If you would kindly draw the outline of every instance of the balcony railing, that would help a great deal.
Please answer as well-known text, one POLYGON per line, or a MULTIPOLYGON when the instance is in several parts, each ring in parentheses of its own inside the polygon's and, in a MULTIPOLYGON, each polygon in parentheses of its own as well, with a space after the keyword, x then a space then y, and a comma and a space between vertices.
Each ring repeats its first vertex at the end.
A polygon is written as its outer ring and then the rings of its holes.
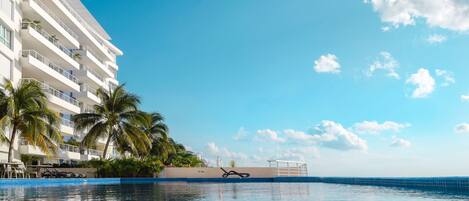
POLYGON ((88 51, 89 54, 93 57, 101 64, 104 66, 106 66, 103 60, 97 57, 96 55, 97 55, 94 51, 87 47, 81 47, 82 48, 80 50, 84 51, 88 51))
POLYGON ((80 153, 80 149, 79 147, 67 144, 60 144, 60 148, 62 151, 66 151, 71 152, 80 153))
POLYGON ((62 118, 61 119, 61 124, 65 126, 72 127, 73 129, 74 125, 74 122, 68 119, 62 118))
POLYGON ((68 95, 59 90, 56 89, 43 82, 30 78, 24 78, 21 80, 30 81, 34 81, 40 83, 42 88, 45 92, 54 96, 70 103, 76 106, 79 106, 79 103, 75 98, 68 95))
POLYGON ((29 0, 35 2, 43 9, 63 28, 73 37, 76 39, 78 39, 78 38, 77 34, 70 29, 65 23, 60 20, 60 18, 53 14, 55 13, 46 5, 41 1, 43 0, 29 0))
POLYGON ((22 29, 27 29, 30 27, 37 31, 39 33, 49 41, 57 47, 63 52, 72 58, 73 58, 73 56, 71 50, 70 50, 60 43, 56 37, 48 33, 40 27, 38 25, 31 23, 23 22, 22 25, 22 29))
POLYGON ((81 70, 86 71, 87 71, 91 74, 93 75, 101 81, 104 82, 104 78, 97 73, 92 69, 85 66, 81 66, 81 70))
POLYGON ((49 59, 45 57, 33 50, 23 50, 22 52, 22 56, 24 57, 31 56, 42 62, 44 64, 55 71, 61 74, 73 82, 78 84, 78 79, 68 71, 51 62, 49 59))
POLYGON ((95 113, 95 111, 92 106, 87 105, 83 105, 81 108, 81 112, 84 113, 95 113))
POLYGON ((89 92, 95 95, 95 96, 99 96, 97 94, 97 88, 95 88, 85 84, 82 84, 81 86, 80 84, 80 88, 82 92, 89 92))
POLYGON ((100 156, 102 156, 102 153, 104 152, 93 149, 89 149, 87 150, 89 155, 100 156))

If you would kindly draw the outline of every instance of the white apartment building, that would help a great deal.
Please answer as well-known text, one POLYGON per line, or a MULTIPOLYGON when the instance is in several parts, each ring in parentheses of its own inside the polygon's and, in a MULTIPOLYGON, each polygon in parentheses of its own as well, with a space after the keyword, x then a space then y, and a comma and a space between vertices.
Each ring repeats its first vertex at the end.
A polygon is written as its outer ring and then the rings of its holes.
MULTIPOLYGON (((34 79, 44 84, 43 88, 49 99, 49 107, 60 114, 62 121, 60 128, 66 142, 71 138, 79 140, 82 138, 82 133, 75 132, 73 124, 70 120, 71 115, 91 110, 92 105, 100 103, 100 99, 96 96, 96 89, 100 88, 109 89, 118 85, 116 75, 118 68, 116 61, 116 56, 122 56, 122 52, 110 42, 110 37, 79 0, 0 0, 0 83, 5 78, 17 83, 22 79, 34 79)), ((17 139, 14 148, 14 156, 19 159, 23 154, 42 157, 47 162, 65 162, 87 160, 99 157, 104 147, 105 139, 98 140, 96 149, 82 150, 78 147, 64 144, 60 145, 59 153, 53 157, 45 157, 45 154, 35 147, 17 139)), ((7 160, 8 144, 0 144, 0 160, 7 160)), ((115 153, 111 145, 109 153, 112 157, 115 153)))

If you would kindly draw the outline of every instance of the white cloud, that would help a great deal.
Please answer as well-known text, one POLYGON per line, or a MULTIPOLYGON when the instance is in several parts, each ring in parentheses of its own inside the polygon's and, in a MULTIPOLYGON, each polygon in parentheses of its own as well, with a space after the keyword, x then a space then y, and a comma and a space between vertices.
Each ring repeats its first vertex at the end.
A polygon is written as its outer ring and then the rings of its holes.
POLYGON ((269 129, 266 129, 262 130, 257 130, 257 132, 256 133, 259 138, 257 139, 265 140, 273 142, 277 142, 281 143, 286 141, 286 139, 279 137, 279 134, 275 131, 269 129))
POLYGON ((315 158, 319 158, 319 152, 317 148, 315 147, 309 146, 307 147, 297 147, 283 150, 283 152, 277 155, 275 158, 281 160, 287 160, 304 161, 308 159, 315 158))
POLYGON ((437 34, 433 34, 429 36, 428 36, 426 40, 427 40, 428 43, 432 44, 441 43, 447 40, 447 37, 443 35, 437 34))
POLYGON ((393 139, 390 145, 390 146, 394 147, 409 148, 411 146, 411 142, 407 140, 401 138, 393 137, 393 139))
POLYGON ((408 80, 405 82, 416 86, 416 89, 413 91, 412 96, 414 98, 422 98, 426 97, 434 91, 435 84, 435 80, 433 78, 430 74, 428 70, 424 68, 420 68, 416 73, 412 74, 408 80))
POLYGON ((469 95, 461 95, 460 97, 461 101, 465 102, 469 102, 469 95))
POLYGON ((367 76, 372 76, 374 72, 378 70, 382 70, 387 72, 387 76, 397 79, 401 78, 400 77, 396 70, 399 66, 399 63, 393 57, 389 52, 383 51, 381 52, 380 53, 380 58, 374 61, 369 67, 366 73, 367 76))
POLYGON ((417 19, 423 19, 429 27, 438 27, 454 31, 464 32, 469 30, 469 2, 460 0, 369 0, 364 3, 371 3, 373 7, 374 11, 378 12, 382 21, 395 27, 413 25, 415 25, 417 19))
POLYGON ((331 54, 328 54, 320 56, 320 58, 315 61, 314 60, 315 67, 314 65, 314 70, 318 73, 340 73, 340 69, 341 67, 339 63, 338 64, 338 59, 335 55, 331 54))
POLYGON ((301 131, 297 131, 292 129, 287 129, 283 131, 283 132, 288 138, 296 140, 304 141, 308 141, 317 139, 317 136, 311 135, 301 131))
POLYGON ((457 125, 456 125, 454 129, 455 133, 464 134, 469 134, 469 123, 461 123, 457 125))
POLYGON ((352 132, 346 129, 340 124, 332 121, 324 120, 319 125, 314 128, 314 130, 317 134, 314 135, 314 138, 318 141, 320 145, 334 149, 343 150, 367 150, 368 147, 366 141, 362 139, 352 132))
POLYGON ((355 123, 353 127, 354 131, 358 133, 367 134, 380 134, 381 132, 388 131, 398 132, 402 129, 406 128, 410 126, 410 124, 404 124, 391 121, 386 121, 381 124, 376 121, 362 121, 364 122, 355 123))
POLYGON ((384 32, 386 32, 390 31, 391 28, 389 26, 385 26, 380 29, 384 32))
POLYGON ((225 157, 231 159, 246 159, 248 158, 245 154, 237 152, 233 152, 229 150, 226 148, 219 148, 215 143, 211 142, 209 143, 208 143, 206 147, 208 154, 210 154, 212 156, 216 156, 225 157))
POLYGON ((246 139, 248 135, 247 132, 244 127, 240 127, 238 131, 233 137, 233 139, 238 141, 246 139))
POLYGON ((452 72, 451 72, 444 70, 440 69, 436 69, 435 72, 437 76, 443 78, 444 81, 443 82, 442 86, 448 86, 455 83, 456 82, 452 72))

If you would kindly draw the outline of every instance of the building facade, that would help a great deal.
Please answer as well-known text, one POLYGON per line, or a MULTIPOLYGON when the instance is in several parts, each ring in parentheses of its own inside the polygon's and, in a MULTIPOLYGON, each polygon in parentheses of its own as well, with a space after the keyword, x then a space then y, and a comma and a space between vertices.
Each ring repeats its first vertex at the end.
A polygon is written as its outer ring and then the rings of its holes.
MULTIPOLYGON (((93 105, 101 103, 95 91, 100 87, 109 90, 118 85, 116 74, 118 69, 115 57, 123 55, 122 51, 113 45, 109 36, 81 2, 80 0, 0 0, 0 82, 7 78, 17 84, 21 79, 32 79, 40 82, 49 100, 48 104, 51 109, 59 113, 62 121, 60 127, 65 142, 79 141, 84 135, 74 130, 74 125, 70 120, 72 115, 93 110, 93 105)), ((46 162, 72 162, 97 158, 101 155, 106 139, 99 139, 95 149, 81 149, 68 143, 61 144, 56 156, 48 157, 34 146, 28 144, 18 138, 14 147, 14 156, 18 159, 23 155, 35 156, 46 162)), ((8 153, 8 144, 0 144, 0 160, 6 160, 8 153)), ((109 155, 113 157, 116 153, 111 144, 109 155)))

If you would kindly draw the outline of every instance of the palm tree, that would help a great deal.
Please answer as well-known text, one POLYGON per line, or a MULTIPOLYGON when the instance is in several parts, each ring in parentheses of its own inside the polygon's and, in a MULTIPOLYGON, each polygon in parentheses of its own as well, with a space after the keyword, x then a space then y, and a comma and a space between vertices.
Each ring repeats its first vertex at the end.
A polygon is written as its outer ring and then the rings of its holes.
POLYGON ((88 130, 88 131, 82 141, 82 145, 85 147, 90 147, 95 145, 97 139, 101 137, 107 138, 102 158, 106 159, 107 150, 111 141, 118 148, 127 147, 135 153, 137 149, 142 150, 148 150, 151 142, 146 133, 141 130, 138 125, 133 123, 144 117, 138 109, 140 101, 138 97, 127 92, 121 84, 113 90, 108 90, 107 92, 101 88, 96 91, 101 100, 100 104, 94 106, 95 112, 91 113, 83 113, 72 116, 72 119, 75 123, 76 130, 88 130))
POLYGON ((13 146, 18 134, 29 144, 37 146, 42 151, 48 155, 55 153, 57 147, 56 142, 62 142, 62 136, 58 128, 59 120, 57 113, 53 112, 47 108, 47 97, 42 90, 39 82, 32 80, 22 80, 16 89, 10 80, 5 80, 4 90, 0 90, 0 124, 3 131, 8 126, 11 130, 11 134, 8 140, 3 132, 1 139, 9 143, 8 162, 11 162, 13 158, 13 146))

